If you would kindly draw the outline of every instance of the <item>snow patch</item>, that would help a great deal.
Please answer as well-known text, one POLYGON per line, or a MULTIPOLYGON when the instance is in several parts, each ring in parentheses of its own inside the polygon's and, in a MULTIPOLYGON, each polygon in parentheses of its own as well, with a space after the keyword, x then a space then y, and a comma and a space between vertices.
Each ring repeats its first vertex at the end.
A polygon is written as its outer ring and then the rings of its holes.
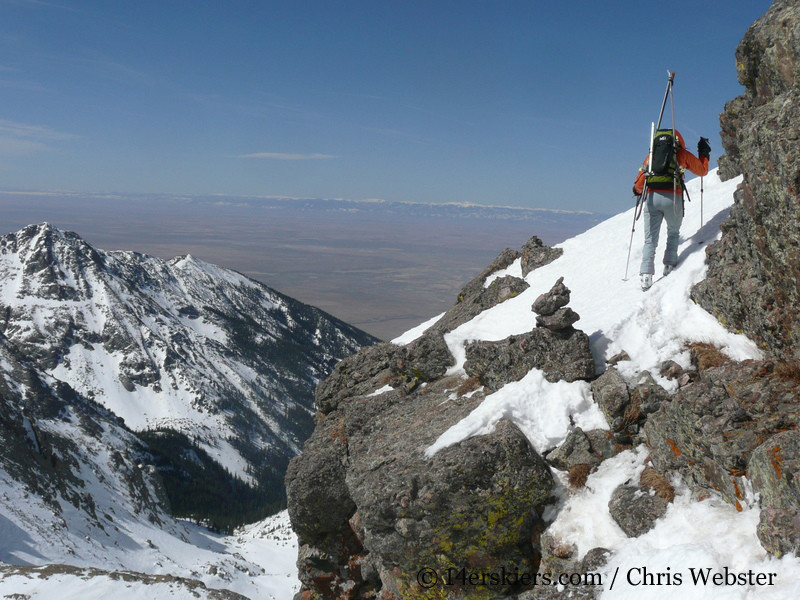
POLYGON ((428 457, 432 456, 439 450, 469 437, 491 433, 502 418, 507 418, 517 425, 533 446, 540 453, 560 444, 576 426, 586 429, 609 429, 601 410, 593 403, 589 384, 582 381, 569 383, 564 381, 553 383, 547 381, 542 371, 533 368, 521 381, 508 383, 496 392, 487 396, 482 403, 467 416, 442 434, 425 452, 428 457))
POLYGON ((423 335, 424 333, 444 316, 445 312, 444 312, 436 316, 409 330, 391 341, 391 343, 398 345, 406 345, 414 341, 423 335))
POLYGON ((488 276, 485 280, 483 286, 484 288, 488 288, 495 280, 507 276, 517 277, 515 278, 523 279, 521 262, 521 258, 518 258, 507 268, 496 271, 488 276))

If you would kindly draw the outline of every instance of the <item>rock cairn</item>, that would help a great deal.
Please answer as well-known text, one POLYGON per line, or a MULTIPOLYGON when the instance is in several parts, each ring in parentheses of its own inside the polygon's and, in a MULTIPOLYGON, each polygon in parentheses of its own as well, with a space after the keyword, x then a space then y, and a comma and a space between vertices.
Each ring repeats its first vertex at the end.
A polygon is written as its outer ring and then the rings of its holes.
POLYGON ((570 299, 570 291, 563 283, 564 278, 560 277, 550 291, 537 297, 532 306, 533 312, 537 313, 536 322, 538 327, 543 327, 555 332, 573 329, 572 325, 580 319, 579 315, 567 306, 570 299))

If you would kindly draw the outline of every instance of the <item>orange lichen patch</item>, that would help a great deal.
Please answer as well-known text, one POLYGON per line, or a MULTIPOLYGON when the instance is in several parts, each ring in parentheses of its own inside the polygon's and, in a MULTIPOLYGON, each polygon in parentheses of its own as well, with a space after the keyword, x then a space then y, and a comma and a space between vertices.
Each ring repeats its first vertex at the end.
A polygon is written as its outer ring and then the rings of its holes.
POLYGON ((770 451, 771 457, 770 462, 778 477, 778 478, 782 478, 782 463, 781 446, 774 446, 770 451))
POLYGON ((735 478, 731 479, 734 488, 735 496, 736 498, 740 500, 744 499, 744 496, 738 485, 738 484, 735 478))
POLYGON ((668 438, 665 438, 666 443, 667 442, 675 457, 679 457, 683 454, 682 453, 674 441, 668 438))

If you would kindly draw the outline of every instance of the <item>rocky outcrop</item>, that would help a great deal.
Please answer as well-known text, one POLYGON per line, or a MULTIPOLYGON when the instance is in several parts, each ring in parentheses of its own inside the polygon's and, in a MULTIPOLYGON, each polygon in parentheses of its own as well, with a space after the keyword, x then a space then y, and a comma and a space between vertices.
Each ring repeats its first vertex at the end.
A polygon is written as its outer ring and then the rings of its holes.
POLYGON ((572 381, 591 378, 594 374, 594 363, 589 347, 588 337, 583 331, 575 330, 566 335, 560 335, 544 328, 537 328, 528 333, 514 336, 495 342, 480 341, 467 344, 466 349, 467 360, 464 367, 467 374, 479 378, 481 382, 491 390, 497 390, 508 382, 521 380, 532 368, 542 369, 547 380, 553 382, 561 380, 572 381))
POLYGON ((797 461, 798 398, 800 394, 800 271, 800 123, 800 5, 793 0, 776 0, 765 15, 749 28, 736 52, 739 82, 746 87, 745 94, 729 102, 721 116, 722 140, 726 153, 719 161, 722 178, 744 175, 728 219, 722 225, 722 239, 708 248, 708 279, 695 286, 691 297, 728 327, 753 339, 774 361, 716 365, 703 372, 698 381, 683 388, 675 401, 646 425, 655 464, 682 472, 699 494, 715 489, 738 507, 743 498, 741 478, 746 475, 760 495, 762 512, 757 534, 764 548, 776 556, 796 551, 800 544, 796 479, 800 465, 797 461))
MULTIPOLYGON (((467 351, 466 375, 447 375, 454 362, 442 335, 480 312, 517 294, 528 286, 522 279, 508 275, 495 278, 487 287, 487 278, 520 258, 520 251, 506 251, 481 275, 466 285, 453 309, 407 347, 380 343, 340 362, 327 380, 318 385, 316 427, 301 456, 291 462, 286 481, 290 519, 299 540, 298 568, 302 586, 299 599, 380 598, 384 600, 423 598, 488 598, 514 596, 526 590, 521 582, 508 581, 501 585, 443 585, 442 578, 430 588, 417 576, 423 568, 441 578, 454 565, 496 572, 536 573, 540 560, 541 511, 551 498, 554 480, 549 466, 512 422, 502 419, 491 433, 466 439, 429 455, 425 452, 446 430, 473 411, 489 392, 520 378, 544 359, 554 363, 545 369, 553 380, 593 377, 594 365, 586 335, 568 324, 552 329, 537 327, 530 335, 516 336, 497 344, 473 344, 467 351), (556 359, 544 358, 558 348, 556 359)), ((531 241, 531 263, 543 264, 557 254, 531 241)), ((598 439, 598 452, 609 452, 598 439)))
POLYGON ((487 287, 486 280, 492 275, 511 266, 515 261, 520 260, 523 278, 527 276, 534 269, 545 265, 555 260, 563 253, 562 249, 551 248, 543 244, 538 237, 534 236, 520 250, 506 249, 482 272, 463 287, 459 293, 455 305, 443 315, 432 328, 442 333, 446 333, 467 322, 488 308, 516 296, 530 286, 523 279, 508 275, 496 278, 487 287))
POLYGON ((644 430, 654 467, 661 473, 678 472, 699 497, 715 492, 741 510, 744 497, 744 476, 751 477, 749 462, 755 450, 778 433, 795 429, 800 421, 800 380, 780 369, 781 365, 772 362, 750 361, 739 363, 730 361, 719 366, 710 367, 700 372, 696 381, 681 388, 670 402, 662 403, 660 409, 647 420, 644 430))
POLYGON ((625 484, 615 489, 609 502, 609 513, 614 520, 629 537, 637 537, 644 534, 652 528, 656 520, 665 514, 668 506, 668 501, 654 493, 645 492, 637 485, 625 484))
POLYGON ((523 277, 527 276, 533 270, 554 261, 563 254, 563 248, 552 248, 545 245, 538 236, 533 236, 521 249, 521 264, 523 277))
POLYGON ((787 553, 794 553, 800 557, 800 431, 794 430, 776 435, 760 446, 753 452, 748 463, 748 475, 753 485, 754 490, 760 494, 762 511, 757 532, 762 545, 771 553, 779 557, 787 553))
POLYGON ((800 6, 792 0, 776 0, 766 14, 749 28, 736 52, 739 82, 746 87, 745 94, 729 102, 721 116, 722 140, 726 155, 719 160, 721 176, 728 178, 741 173, 744 177, 728 219, 722 224, 723 238, 707 250, 709 267, 707 278, 693 289, 692 297, 731 330, 743 332, 768 352, 785 360, 800 361, 800 318, 797 308, 800 303, 800 217, 800 88, 800 6))
MULTIPOLYGON (((445 449, 428 458, 424 452, 450 425, 470 413, 485 397, 482 393, 458 395, 457 388, 464 383, 459 377, 444 377, 409 394, 400 389, 348 398, 321 418, 302 455, 291 463, 287 479, 290 516, 300 542, 299 575, 309 598, 405 598, 427 598, 429 592, 417 582, 417 573, 425 567, 441 574, 454 564, 478 565, 489 571, 503 566, 527 572, 538 568, 538 512, 548 500, 553 482, 548 466, 514 425, 503 420, 490 435, 475 437, 445 449)), ((381 390, 379 373, 372 385, 381 390)))
POLYGON ((617 454, 617 445, 609 431, 601 430, 592 430, 585 433, 580 427, 576 427, 567 437, 561 445, 547 453, 545 457, 549 464, 562 471, 568 471, 579 465, 588 465, 594 468, 604 460, 617 454))
POLYGON ((465 370, 467 374, 476 377, 491 390, 497 390, 508 382, 521 380, 532 368, 541 369, 548 381, 573 381, 593 378, 595 369, 588 336, 572 326, 580 317, 565 305, 569 302, 570 290, 564 286, 562 276, 550 291, 539 296, 531 309, 539 313, 537 317, 537 327, 528 333, 512 336, 500 341, 480 341, 467 344, 465 370))
POLYGON ((640 429, 649 415, 657 411, 669 398, 668 392, 656 383, 651 374, 645 371, 638 376, 635 385, 631 388, 614 366, 609 368, 592 383, 593 398, 603 412, 617 441, 629 444, 639 439, 640 429))

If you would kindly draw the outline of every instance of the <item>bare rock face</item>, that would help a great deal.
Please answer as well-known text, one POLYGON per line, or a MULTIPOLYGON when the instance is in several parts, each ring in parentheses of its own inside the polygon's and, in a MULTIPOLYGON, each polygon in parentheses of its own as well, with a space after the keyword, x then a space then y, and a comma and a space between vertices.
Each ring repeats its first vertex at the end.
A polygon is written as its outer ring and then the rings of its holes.
POLYGON ((629 537, 637 537, 652 529, 655 521, 666 513, 668 502, 656 494, 644 492, 639 486, 627 484, 619 486, 613 493, 609 503, 609 512, 614 520, 629 537))
MULTIPOLYGON (((453 423, 470 413, 484 398, 483 392, 460 396, 453 391, 462 383, 458 377, 444 377, 408 393, 401 389, 350 397, 339 402, 335 409, 317 419, 317 426, 302 455, 292 462, 286 478, 290 517, 300 543, 298 565, 305 596, 311 598, 428 598, 433 591, 420 586, 416 574, 425 567, 441 574, 453 565, 479 566, 489 572, 503 568, 533 573, 538 567, 538 513, 549 499, 554 481, 547 465, 515 426, 503 420, 492 434, 471 438, 428 457, 424 451, 453 423)), ((448 597, 461 597, 457 588, 443 590, 440 584, 435 591, 448 597)), ((501 594, 514 591, 512 587, 502 586, 481 593, 501 594)), ((373 387, 381 389, 382 374, 373 379, 373 387)))
POLYGON ((746 361, 741 363, 728 362, 702 371, 696 381, 680 389, 670 402, 662 403, 659 411, 649 417, 644 428, 654 468, 661 473, 678 471, 699 496, 716 493, 739 509, 744 498, 744 476, 753 477, 748 465, 755 450, 778 432, 796 429, 800 421, 800 386, 796 380, 782 376, 772 362, 746 361))
POLYGON ((467 360, 464 367, 468 375, 477 377, 491 390, 496 390, 507 383, 520 380, 533 368, 541 369, 548 381, 555 382, 561 380, 572 381, 589 379, 594 376, 594 362, 590 349, 588 336, 580 330, 572 329, 565 333, 557 333, 545 328, 538 327, 527 333, 510 337, 500 341, 482 341, 469 343, 466 347, 467 360))
POLYGON ((794 430, 775 435, 753 452, 748 463, 748 474, 753 484, 754 490, 760 493, 762 510, 758 529, 758 537, 762 544, 770 553, 779 557, 787 553, 793 553, 800 556, 800 431, 794 430))
POLYGON ((800 319, 797 308, 800 302, 800 154, 797 150, 800 145, 800 6, 793 0, 776 0, 766 14, 749 28, 736 52, 739 82, 747 88, 745 94, 729 102, 721 116, 722 142, 727 154, 720 158, 720 174, 726 179, 742 173, 744 178, 728 220, 722 226, 723 238, 707 250, 709 266, 707 279, 695 286, 691 297, 731 330, 743 332, 771 354, 786 360, 800 361, 800 319))
POLYGON ((545 245, 538 236, 534 236, 521 248, 521 264, 523 277, 527 276, 533 270, 549 263, 560 257, 563 253, 563 249, 559 248, 552 248, 545 245))
POLYGON ((466 347, 467 360, 464 367, 467 374, 476 377, 491 390, 497 390, 508 382, 521 380, 532 368, 541 369, 548 381, 572 381, 594 378, 595 369, 588 336, 572 326, 580 317, 566 305, 569 301, 570 291, 563 283, 563 276, 556 283, 550 291, 539 296, 531 309, 538 313, 536 328, 524 334, 511 336, 501 341, 481 341, 469 343, 466 347))
POLYGON ((668 393, 656 383, 648 371, 642 372, 633 386, 629 386, 615 367, 610 367, 592 383, 593 398, 603 412, 617 441, 628 444, 638 441, 641 428, 651 414, 656 412, 664 402, 668 401, 668 393))
MULTIPOLYGON (((492 432, 443 448, 431 457, 424 452, 439 436, 477 407, 493 387, 521 377, 531 368, 524 360, 518 365, 515 356, 537 347, 541 357, 551 351, 554 344, 577 349, 582 377, 593 376, 593 363, 586 335, 567 325, 568 332, 536 327, 540 341, 529 345, 510 341, 507 348, 483 348, 492 373, 486 382, 476 376, 446 375, 454 361, 442 334, 529 287, 520 277, 498 276, 487 287, 486 278, 520 259, 520 252, 507 250, 485 271, 464 287, 455 306, 422 336, 406 346, 376 344, 338 363, 330 377, 318 386, 316 426, 301 455, 291 462, 286 479, 289 516, 299 540, 298 569, 302 587, 298 597, 304 600, 375 598, 384 600, 426 598, 499 598, 524 592, 523 584, 509 580, 500 585, 443 585, 444 574, 455 565, 487 572, 536 573, 540 560, 541 511, 551 499, 554 482, 550 468, 515 425, 503 419, 492 432), (430 589, 417 576, 423 568, 440 578, 430 589)), ((537 265, 554 256, 546 247, 535 244, 537 265)), ((560 363, 575 364, 574 357, 561 357, 560 363)))

